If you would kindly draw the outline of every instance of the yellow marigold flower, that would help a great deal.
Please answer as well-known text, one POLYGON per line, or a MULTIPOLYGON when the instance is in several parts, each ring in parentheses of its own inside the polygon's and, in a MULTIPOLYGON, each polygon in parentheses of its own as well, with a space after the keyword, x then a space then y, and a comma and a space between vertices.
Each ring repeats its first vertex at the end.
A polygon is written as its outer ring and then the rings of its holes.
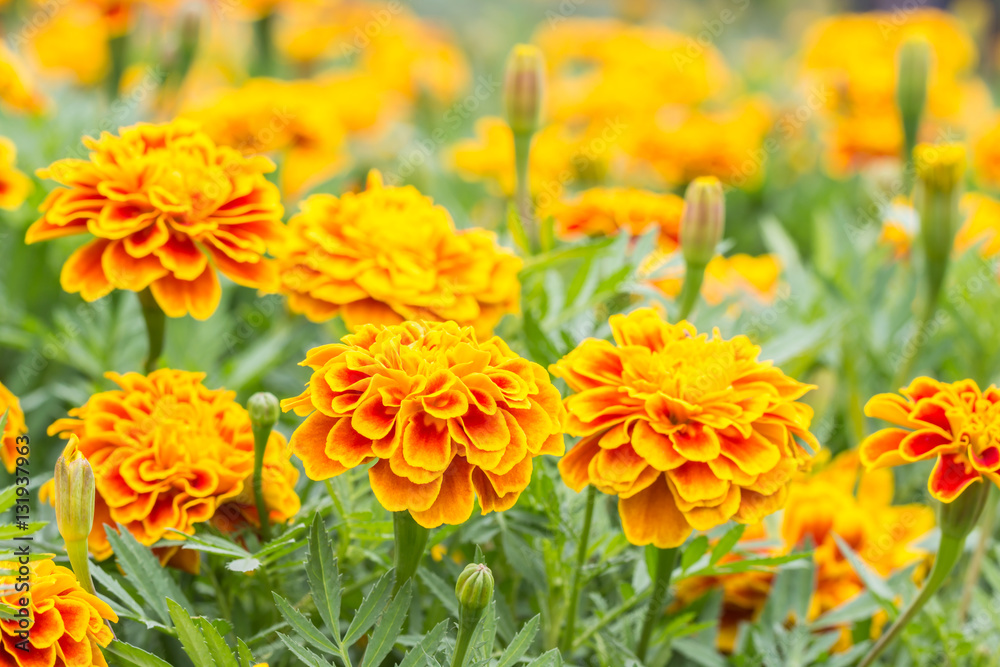
POLYGON ((37 30, 33 31, 27 46, 43 71, 54 76, 67 78, 84 85, 92 85, 102 81, 110 65, 111 56, 108 42, 114 31, 115 25, 96 3, 72 2, 60 6, 58 10, 49 12, 37 30))
MULTIPOLYGON (((741 540, 759 556, 777 556, 808 548, 812 550, 816 573, 815 588, 805 621, 813 621, 823 614, 840 606, 864 590, 864 583, 840 550, 833 536, 838 534, 874 570, 882 576, 887 576, 924 558, 927 554, 914 547, 914 542, 931 530, 935 523, 933 510, 923 505, 892 506, 894 485, 891 471, 881 470, 859 475, 858 453, 854 450, 840 455, 815 475, 801 475, 792 483, 781 526, 781 539, 778 545, 761 548, 768 536, 762 524, 749 527, 741 540)), ((702 577, 684 581, 678 588, 678 597, 683 605, 720 586, 724 592, 718 646, 725 651, 733 650, 740 623, 756 620, 769 596, 773 576, 771 572, 749 571, 720 577, 702 577)), ((850 647, 850 635, 845 628, 837 650, 850 647)), ((885 619, 879 619, 872 635, 877 636, 885 619)), ((731 554, 729 560, 740 560, 740 555, 731 554)))
POLYGON ((108 667, 100 648, 108 645, 114 638, 113 631, 104 621, 117 622, 119 618, 104 601, 82 589, 72 571, 47 559, 34 561, 24 565, 14 562, 0 562, 0 570, 12 572, 0 576, 0 587, 3 591, 2 603, 16 609, 22 608, 21 597, 27 597, 29 601, 30 619, 29 634, 26 639, 18 634, 22 629, 17 621, 3 620, 0 624, 3 640, 0 644, 0 664, 16 667, 108 667), (20 568, 28 568, 31 586, 30 593, 16 591, 20 568), (17 648, 18 642, 26 642, 26 650, 17 648))
MULTIPOLYGON (((782 267, 779 259, 776 255, 768 254, 756 256, 737 254, 729 257, 716 256, 706 265, 704 281, 701 290, 701 295, 709 305, 718 305, 733 297, 748 296, 761 304, 771 304, 777 298, 782 267)), ((659 289, 670 298, 676 298, 680 293, 683 284, 685 268, 681 263, 668 268, 667 274, 650 281, 659 289)))
POLYGON ((9 50, 5 44, 0 43, 0 102, 7 111, 37 113, 42 111, 45 103, 44 99, 27 73, 23 64, 17 56, 9 50))
POLYGON ((449 320, 475 327, 477 333, 486 337, 504 314, 518 311, 520 287, 517 276, 522 261, 498 245, 494 234, 480 229, 456 230, 448 212, 412 187, 385 187, 378 171, 371 171, 365 191, 337 196, 323 194, 311 196, 301 204, 301 212, 291 218, 285 239, 276 247, 282 291, 288 294, 290 308, 314 321, 325 321, 339 314, 350 328, 365 323, 396 324, 408 319, 449 320))
POLYGON ((979 133, 975 140, 973 148, 973 161, 976 178, 981 185, 995 189, 1000 189, 1000 116, 998 114, 986 128, 979 133))
POLYGON ((16 160, 16 147, 8 138, 0 136, 0 209, 13 210, 17 208, 22 204, 32 188, 31 180, 24 174, 15 168, 16 160))
POLYGON ((245 158, 232 148, 217 146, 189 120, 156 125, 140 124, 122 129, 119 137, 105 132, 100 139, 84 138, 84 143, 91 151, 89 160, 65 159, 37 172, 42 178, 52 178, 66 187, 56 188, 41 205, 42 217, 27 230, 27 244, 72 234, 91 233, 95 238, 74 252, 62 267, 61 282, 63 289, 92 302, 116 289, 139 291, 149 287, 158 305, 170 317, 192 316, 204 320, 216 310, 221 294, 216 268, 239 285, 274 291, 277 277, 271 262, 263 257, 268 244, 275 242, 282 232, 280 193, 263 176, 275 167, 266 157, 245 158))
POLYGON ((0 432, 0 458, 10 474, 17 468, 16 462, 19 455, 17 451, 18 444, 17 439, 28 431, 25 421, 25 417, 18 398, 6 387, 0 382, 0 419, 6 412, 7 418, 5 426, 0 432))
MULTIPOLYGON (((975 248, 981 257, 989 259, 1000 255, 1000 201, 980 193, 966 193, 962 198, 960 207, 964 220, 954 239, 953 252, 958 256, 975 248)), ((907 197, 896 197, 886 211, 880 235, 880 241, 892 247, 895 259, 903 259, 909 256, 913 242, 919 232, 918 217, 907 197)))
POLYGON ((178 539, 173 529, 192 535, 197 524, 211 519, 219 506, 239 497, 253 469, 253 436, 248 412, 235 401, 235 392, 209 389, 202 384, 205 374, 160 368, 146 376, 136 373, 105 375, 121 388, 95 394, 81 407, 69 410, 70 418, 59 419, 48 428, 49 435, 79 436, 79 451, 90 461, 96 478, 97 498, 94 527, 89 542, 93 555, 102 560, 112 553, 105 533, 105 525, 123 524, 142 544, 151 545, 163 538, 178 539))
POLYGON ((950 503, 972 484, 986 479, 1000 486, 1000 390, 992 385, 984 391, 971 379, 946 384, 927 377, 918 377, 898 394, 879 394, 870 399, 865 407, 865 415, 895 424, 867 437, 860 445, 861 462, 869 469, 900 465, 914 461, 936 460, 928 481, 930 495, 944 503, 950 503))
POLYGON ((282 401, 282 408, 309 418, 292 434, 291 445, 311 479, 324 480, 375 460, 368 472, 374 496, 388 511, 408 511, 419 524, 429 529, 444 524, 460 524, 470 517, 477 495, 483 513, 510 509, 530 481, 534 457, 546 454, 559 456, 564 452, 562 429, 564 414, 559 395, 543 368, 516 355, 497 336, 479 343, 473 330, 453 323, 406 323, 390 326, 365 325, 339 343, 314 348, 302 363, 314 372, 302 395, 282 401))
POLYGON ((616 234, 623 230, 633 236, 639 236, 654 228, 659 229, 659 246, 664 251, 670 252, 678 247, 680 221, 684 206, 684 199, 671 193, 656 193, 640 189, 611 187, 589 189, 570 199, 558 202, 543 214, 554 216, 558 233, 566 238, 580 235, 593 236, 608 236, 616 234))
MULTIPOLYGON (((272 431, 265 450, 262 477, 262 489, 269 518, 272 523, 287 523, 301 510, 301 502, 295 490, 300 475, 298 470, 290 459, 290 451, 286 438, 277 431, 272 431)), ((234 531, 245 525, 260 526, 260 521, 256 506, 252 474, 244 480, 242 493, 219 505, 212 523, 221 530, 228 532, 234 531)))
POLYGON ((725 341, 716 329, 711 337, 698 333, 690 323, 667 324, 653 309, 639 309, 627 315, 613 315, 609 322, 616 343, 589 338, 550 369, 554 376, 563 378, 575 393, 564 400, 568 414, 567 432, 582 439, 558 464, 565 483, 578 492, 590 483, 603 492, 618 496, 623 529, 630 543, 667 549, 681 545, 693 530, 708 530, 731 519, 752 524, 783 506, 793 474, 809 464, 809 455, 796 438, 818 450, 819 444, 808 430, 813 413, 809 406, 796 400, 815 387, 792 380, 768 362, 757 361, 761 350, 742 335, 725 341))

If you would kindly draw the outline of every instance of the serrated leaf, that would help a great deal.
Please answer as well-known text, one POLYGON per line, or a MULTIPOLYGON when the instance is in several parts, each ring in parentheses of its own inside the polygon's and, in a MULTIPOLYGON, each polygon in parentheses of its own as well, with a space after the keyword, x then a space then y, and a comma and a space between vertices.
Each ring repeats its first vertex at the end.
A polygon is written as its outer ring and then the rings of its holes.
POLYGON ((742 537, 746 528, 745 524, 737 524, 727 531, 719 540, 713 548, 710 557, 710 565, 715 565, 724 557, 729 554, 742 537))
POLYGON ((298 643, 293 641, 283 633, 277 632, 278 637, 295 656, 311 667, 331 667, 331 663, 325 661, 313 653, 307 648, 298 643))
POLYGON ((203 636, 214 661, 217 667, 239 667, 233 652, 229 647, 215 626, 207 618, 199 618, 198 620, 203 636))
POLYGON ((247 558, 253 556, 250 552, 238 545, 224 538, 212 534, 188 535, 175 529, 169 529, 185 540, 184 549, 193 550, 236 558, 247 558))
POLYGON ((562 659, 558 649, 552 649, 528 663, 527 667, 550 667, 557 666, 562 664, 562 659))
POLYGON ((127 664, 136 667, 171 667, 171 665, 160 658, 139 648, 115 639, 107 646, 103 648, 103 651, 111 654, 127 662, 127 664))
POLYGON ((169 626, 172 622, 166 600, 169 598, 179 602, 182 607, 191 607, 189 602, 174 580, 166 573, 150 550, 135 539, 123 525, 119 524, 120 534, 108 525, 104 527, 118 564, 122 569, 128 580, 138 591, 144 600, 153 607, 162 622, 169 626))
POLYGON ((342 590, 337 562, 324 524, 320 514, 315 513, 311 527, 309 542, 309 555, 305 567, 314 601, 319 612, 327 627, 339 643, 340 637, 339 621, 342 590))
POLYGON ((449 586, 442 578, 429 569, 422 568, 417 571, 419 577, 431 592, 445 607, 451 616, 457 618, 459 614, 459 609, 453 586, 449 586))
POLYGON ((237 639, 238 649, 238 654, 240 665, 240 667, 252 667, 256 664, 249 648, 245 642, 241 639, 237 639))
POLYGON ((680 638, 674 640, 671 644, 671 648, 688 659, 692 662, 703 667, 726 667, 726 662, 711 646, 707 646, 702 642, 688 638, 680 638))
POLYGON ((681 557, 681 565, 682 571, 686 571, 701 559, 707 551, 709 546, 708 537, 704 535, 699 535, 685 548, 681 557))
POLYGON ((334 644, 301 613, 297 610, 284 598, 277 593, 272 591, 272 595, 280 613, 288 622, 298 635, 317 648, 333 655, 339 652, 338 647, 334 644))
POLYGON ((0 540, 7 541, 19 536, 28 536, 37 532, 46 526, 48 522, 32 522, 25 524, 25 528, 20 528, 14 524, 0 525, 0 540))
POLYGON ((391 650, 399 635, 408 612, 412 595, 412 580, 407 580, 393 599, 382 616, 374 631, 367 647, 361 667, 377 667, 391 650))
POLYGON ((196 667, 217 667, 203 635, 196 626, 186 610, 174 600, 167 598, 165 601, 177 635, 187 654, 196 667))
POLYGON ((465 657, 465 664, 470 664, 471 660, 476 659, 480 662, 487 662, 492 653, 496 634, 496 620, 495 601, 491 600, 484 613, 473 631, 470 641, 469 650, 465 657))
POLYGON ((396 667, 421 667, 434 661, 433 656, 437 651, 443 639, 450 622, 447 620, 440 622, 428 633, 408 652, 400 663, 396 667))
POLYGON ((349 646, 353 644, 369 630, 388 601, 395 578, 395 571, 391 569, 378 580, 363 600, 349 626, 344 636, 343 644, 349 646))
POLYGON ((513 667, 527 651, 530 647, 538 631, 540 622, 540 615, 536 615, 525 624, 504 650, 500 657, 497 667, 513 667))

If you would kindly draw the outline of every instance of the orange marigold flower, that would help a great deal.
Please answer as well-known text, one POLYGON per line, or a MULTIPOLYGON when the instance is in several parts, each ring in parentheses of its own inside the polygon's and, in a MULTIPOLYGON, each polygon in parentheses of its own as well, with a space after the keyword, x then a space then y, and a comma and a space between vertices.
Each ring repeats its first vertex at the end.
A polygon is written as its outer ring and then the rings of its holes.
POLYGON ((477 495, 483 513, 510 509, 530 481, 534 456, 564 453, 562 430, 564 414, 559 395, 543 367, 519 357, 497 336, 479 343, 474 330, 451 322, 437 323, 406 322, 398 326, 362 326, 339 343, 314 348, 302 364, 314 370, 306 389, 300 396, 283 401, 282 408, 309 418, 291 435, 292 451, 303 460, 308 478, 324 480, 375 460, 368 472, 374 496, 388 511, 408 511, 419 524, 429 528, 445 524, 460 524, 470 517, 477 495))
POLYGON ((20 404, 19 399, 0 382, 0 419, 6 412, 7 418, 6 423, 0 431, 0 458, 10 474, 16 470, 18 438, 27 433, 27 427, 25 423, 25 416, 20 404))
POLYGON ((32 187, 31 180, 23 173, 15 168, 16 160, 16 147, 8 138, 0 136, 0 209, 13 210, 20 206, 30 192, 32 187))
POLYGON ((0 576, 0 587, 3 591, 2 603, 10 608, 22 608, 21 597, 28 597, 30 614, 29 636, 25 639, 18 620, 1 620, 2 640, 0 647, 0 664, 13 667, 36 667, 44 665, 55 667, 108 667, 99 647, 108 646, 115 636, 105 621, 118 622, 118 617, 104 601, 82 589, 73 571, 47 559, 29 562, 30 594, 15 590, 18 569, 26 566, 11 562, 0 562, 0 570, 13 573, 0 576), (16 643, 27 640, 28 651, 16 648, 16 643))
POLYGON ((497 245, 495 234, 481 229, 456 230, 448 212, 412 187, 384 187, 380 172, 371 171, 365 191, 338 196, 314 194, 301 204, 301 212, 291 218, 285 240, 276 247, 282 291, 288 294, 290 308, 314 321, 325 321, 339 314, 349 327, 367 323, 397 324, 409 319, 448 320, 475 327, 477 334, 487 336, 504 314, 518 311, 520 286, 517 275, 522 265, 518 257, 497 245))
MULTIPOLYGON (((285 437, 277 431, 272 431, 265 450, 262 474, 262 489, 269 518, 272 523, 286 523, 296 515, 301 508, 301 502, 295 490, 300 474, 290 459, 291 452, 285 437)), ((260 521, 256 506, 253 485, 252 475, 244 480, 242 493, 220 505, 213 520, 215 526, 226 532, 232 532, 246 525, 259 526, 260 521)))
POLYGON ((544 214, 554 216, 559 233, 566 238, 578 235, 595 236, 608 236, 616 234, 623 230, 633 236, 639 236, 654 228, 659 230, 659 244, 661 249, 668 252, 678 248, 680 221, 684 206, 684 199, 671 193, 657 193, 641 189, 609 187, 588 189, 571 199, 559 202, 544 214))
POLYGON ((20 58, 16 55, 4 44, 0 44, 0 103, 5 111, 36 113, 41 112, 45 105, 45 100, 28 74, 24 65, 20 58))
POLYGON ((216 268, 239 285, 269 290, 276 288, 276 272, 264 256, 268 244, 277 240, 282 231, 282 209, 278 189, 263 176, 275 167, 265 156, 246 158, 233 148, 217 146, 189 120, 156 125, 140 124, 122 129, 119 136, 103 133, 100 139, 84 138, 84 143, 91 151, 89 159, 63 159, 38 172, 41 177, 54 179, 66 186, 55 189, 41 206, 42 217, 27 230, 26 243, 88 232, 97 237, 74 252, 62 267, 61 287, 92 302, 116 289, 139 291, 149 287, 159 306, 170 318, 187 315, 206 320, 217 307, 221 294, 216 268))
MULTIPOLYGON (((701 293, 706 302, 711 305, 718 305, 733 297, 748 296, 758 303, 772 304, 778 296, 782 268, 779 258, 772 254, 757 256, 738 254, 729 257, 718 255, 711 260, 706 267, 701 293)), ((685 267, 678 263, 667 268, 666 274, 651 282, 669 297, 676 298, 680 293, 683 283, 685 267)))
POLYGON ((142 544, 151 545, 163 538, 178 539, 177 531, 193 535, 195 524, 210 520, 220 505, 240 497, 253 470, 254 444, 249 413, 235 401, 235 392, 209 389, 202 384, 205 374, 160 368, 146 376, 136 373, 105 375, 121 388, 95 394, 81 407, 69 410, 70 418, 59 419, 48 428, 49 435, 78 436, 80 452, 90 461, 96 478, 97 496, 94 527, 89 540, 90 550, 99 560, 108 557, 112 551, 105 533, 105 525, 123 524, 142 544))
POLYGON ((865 406, 865 415, 888 422, 897 426, 880 430, 867 437, 860 445, 861 462, 869 469, 901 465, 906 463, 932 459, 937 460, 928 481, 930 495, 944 503, 950 503, 972 484, 986 479, 1000 486, 1000 389, 992 385, 984 391, 971 378, 948 384, 928 377, 918 377, 898 394, 884 393, 872 397, 865 406))
POLYGON ((612 316, 609 322, 616 343, 589 338, 550 369, 577 393, 566 398, 567 433, 583 438, 558 464, 565 483, 578 492, 591 483, 602 492, 619 496, 619 511, 626 537, 632 544, 671 548, 681 545, 693 530, 708 530, 731 519, 751 524, 783 507, 792 475, 809 465, 809 456, 796 437, 818 450, 818 441, 808 430, 814 411, 798 399, 815 386, 797 382, 767 362, 757 361, 761 350, 743 335, 725 341, 716 329, 710 339, 688 323, 668 324, 652 309, 639 309, 629 314, 612 316))

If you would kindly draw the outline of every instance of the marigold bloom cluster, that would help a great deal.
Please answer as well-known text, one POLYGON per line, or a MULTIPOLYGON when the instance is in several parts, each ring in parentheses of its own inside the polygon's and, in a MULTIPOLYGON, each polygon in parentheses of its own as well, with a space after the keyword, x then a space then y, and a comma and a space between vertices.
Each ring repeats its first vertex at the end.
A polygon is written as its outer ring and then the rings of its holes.
POLYGON ((388 511, 408 511, 420 525, 431 528, 444 524, 459 524, 470 518, 477 496, 483 513, 510 509, 530 481, 534 456, 563 454, 563 411, 559 396, 543 367, 516 356, 499 337, 479 342, 473 330, 455 324, 407 322, 391 326, 364 325, 338 343, 313 349, 302 363, 314 371, 303 394, 283 401, 282 408, 309 418, 292 434, 291 445, 311 479, 322 480, 375 460, 368 472, 373 494, 388 511))
POLYGON ((68 235, 88 233, 96 237, 75 251, 62 267, 62 288, 91 302, 116 289, 140 291, 148 287, 161 309, 170 317, 191 316, 206 320, 217 308, 221 294, 216 269, 240 285, 274 291, 277 275, 263 253, 282 233, 281 217, 283 210, 277 189, 263 177, 275 167, 264 157, 245 158, 232 148, 217 146, 190 121, 177 121, 159 125, 141 124, 122 129, 119 136, 104 133, 100 139, 83 140, 90 152, 89 159, 63 159, 38 172, 41 177, 54 179, 62 185, 51 192, 41 207, 42 217, 27 230, 27 244, 68 235))
POLYGON ((288 295, 290 308, 314 321, 325 321, 339 314, 349 327, 370 323, 395 324, 412 319, 451 320, 474 327, 478 335, 487 336, 504 314, 518 311, 520 286, 517 276, 522 261, 498 245, 494 234, 480 229, 456 230, 449 213, 412 187, 385 187, 378 171, 372 171, 364 191, 340 196, 314 194, 302 203, 300 212, 290 219, 285 240, 274 250, 278 260, 282 291, 288 295))
MULTIPOLYGON (((138 541, 149 546, 164 538, 181 538, 174 530, 193 535, 196 524, 212 519, 221 504, 241 502, 253 471, 254 443, 249 414, 235 400, 235 392, 209 389, 203 385, 204 374, 162 368, 146 376, 136 373, 106 375, 121 388, 94 394, 82 407, 71 409, 68 418, 58 420, 49 427, 49 435, 78 436, 79 450, 93 466, 97 489, 95 524, 88 543, 94 556, 102 560, 112 553, 105 532, 105 525, 123 524, 138 541)), ((265 490, 266 497, 289 502, 289 507, 277 508, 277 520, 297 510, 297 501, 288 501, 287 484, 295 478, 286 459, 285 473, 263 477, 265 482, 280 477, 285 481, 273 497, 265 490)), ((283 451, 285 438, 273 431, 268 447, 283 451)))
POLYGON ((16 469, 18 438, 27 433, 27 427, 25 423, 25 417, 18 398, 6 387, 0 382, 0 419, 6 413, 7 417, 4 427, 0 432, 0 458, 9 473, 13 473, 16 469))
POLYGON ((898 394, 885 393, 874 396, 865 406, 865 415, 895 425, 880 430, 866 438, 860 445, 861 462, 870 469, 895 466, 917 461, 934 460, 935 464, 928 480, 928 490, 932 496, 944 503, 950 503, 972 484, 987 481, 1000 485, 1000 390, 993 385, 983 390, 971 379, 945 383, 926 377, 918 377, 898 394))
POLYGON ((668 324, 652 309, 639 309, 627 315, 616 315, 609 319, 615 342, 588 339, 551 368, 553 375, 563 378, 575 393, 565 399, 568 433, 582 438, 559 463, 565 484, 578 491, 591 483, 602 492, 619 496, 619 511, 626 536, 633 544, 672 548, 681 545, 694 530, 708 530, 731 519, 752 524, 784 506, 789 484, 796 472, 808 466, 810 456, 797 439, 818 450, 819 444, 808 429, 814 411, 797 400, 814 387, 787 377, 781 370, 757 359, 761 350, 742 335, 725 341, 716 330, 711 337, 698 333, 689 323, 668 324))
MULTIPOLYGON (((73 572, 47 559, 28 562, 31 587, 28 595, 31 625, 28 629, 28 650, 16 649, 16 644, 25 639, 17 633, 21 631, 18 620, 0 620, 0 664, 16 667, 36 667, 42 665, 57 667, 108 667, 99 647, 108 646, 115 636, 105 621, 118 622, 118 617, 104 601, 82 589, 73 572)), ((6 572, 0 576, 0 587, 3 591, 2 602, 9 612, 22 608, 20 601, 26 594, 15 589, 21 564, 14 562, 0 562, 0 569, 6 572)))

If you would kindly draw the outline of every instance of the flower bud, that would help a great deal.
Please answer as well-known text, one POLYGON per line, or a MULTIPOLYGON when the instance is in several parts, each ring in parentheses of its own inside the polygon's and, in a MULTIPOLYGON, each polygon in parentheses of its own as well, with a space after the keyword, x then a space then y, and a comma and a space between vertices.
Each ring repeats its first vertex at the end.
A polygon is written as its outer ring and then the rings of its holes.
POLYGON ((88 461, 77 448, 79 440, 76 436, 72 436, 63 453, 58 459, 55 468, 55 509, 58 529, 66 543, 86 541, 92 529, 94 518, 96 491, 94 473, 88 461))
POLYGON ((926 276, 928 288, 928 307, 934 307, 943 284, 956 232, 960 224, 959 200, 961 196, 966 164, 966 150, 961 144, 944 144, 940 145, 920 144, 914 150, 913 156, 917 179, 913 197, 915 210, 919 213, 921 234, 926 260, 926 276))
POLYGON ((248 401, 247 406, 253 428, 256 429, 261 428, 272 429, 279 419, 280 413, 280 405, 278 399, 272 394, 268 392, 259 392, 251 396, 248 401))
POLYGON ((509 125, 515 135, 529 135, 535 132, 540 125, 544 91, 544 59, 539 48, 532 45, 519 44, 514 47, 507 61, 504 84, 505 108, 509 125))
POLYGON ((989 498, 992 484, 984 481, 977 480, 970 485, 954 500, 949 503, 940 503, 938 507, 938 522, 942 535, 964 542, 965 537, 970 534, 975 527, 989 498))
MULTIPOLYGON (((926 102, 930 61, 930 46, 926 39, 919 37, 913 37, 904 42, 898 51, 898 67, 896 97, 902 121, 907 147, 912 147, 915 143, 926 102)), ((907 155, 905 159, 909 160, 911 156, 907 155)))
POLYGON ((714 255, 716 247, 723 237, 725 218, 725 198, 722 185, 716 177, 698 177, 689 184, 685 196, 685 206, 682 216, 679 235, 681 248, 688 267, 705 267, 714 255))
POLYGON ((956 143, 946 144, 919 144, 914 151, 914 162, 919 184, 928 192, 937 192, 945 194, 951 194, 963 184, 967 160, 966 149, 962 144, 956 143))
POLYGON ((485 564, 473 563, 465 568, 458 578, 456 586, 456 595, 461 606, 462 613, 470 613, 477 616, 487 607, 492 599, 494 588, 494 579, 491 571, 485 564))

